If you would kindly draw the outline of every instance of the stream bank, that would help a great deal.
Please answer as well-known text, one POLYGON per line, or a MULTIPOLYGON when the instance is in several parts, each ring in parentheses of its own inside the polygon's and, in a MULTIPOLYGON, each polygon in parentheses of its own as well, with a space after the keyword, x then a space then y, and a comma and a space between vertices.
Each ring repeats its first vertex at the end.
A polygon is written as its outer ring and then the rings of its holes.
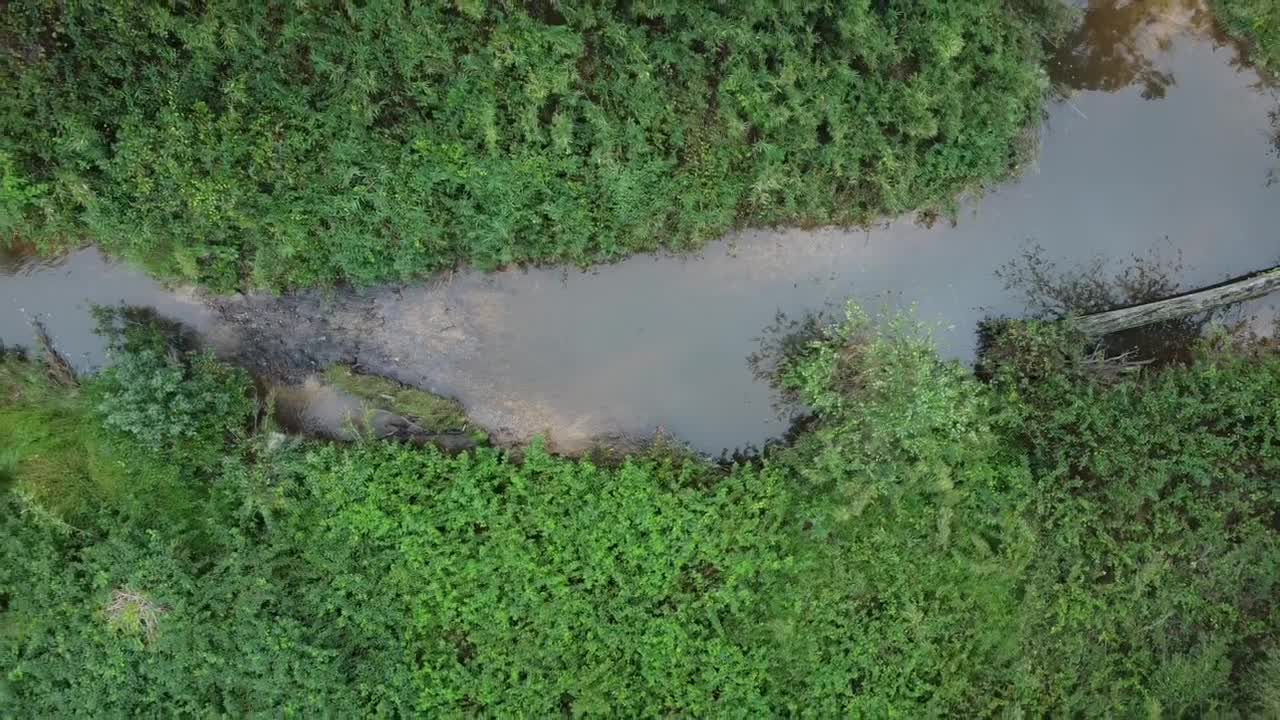
MULTIPOLYGON (((792 317, 854 299, 866 307, 913 308, 920 320, 936 327, 935 338, 944 355, 967 360, 973 355, 977 322, 988 315, 1021 315, 1022 299, 1005 288, 994 273, 1036 243, 1064 266, 1155 253, 1180 260, 1179 284, 1192 288, 1274 265, 1280 258, 1280 187, 1274 185, 1277 96, 1248 65, 1239 48, 1215 29, 1205 7, 1195 0, 1089 3, 1083 24, 1057 54, 1054 77, 1070 94, 1048 110, 1039 158, 1018 180, 965 203, 954 221, 926 227, 907 217, 871 229, 755 230, 737 233, 704 249, 699 258, 643 256, 589 271, 545 269, 453 273, 414 286, 219 298, 170 290, 87 249, 46 265, 15 260, 0 282, 0 339, 28 342, 28 317, 41 315, 62 352, 84 368, 103 362, 87 313, 89 303, 143 305, 191 325, 218 351, 262 374, 299 381, 337 362, 457 399, 477 423, 492 430, 498 443, 547 433, 554 449, 573 452, 602 435, 647 436, 659 428, 711 454, 780 437, 790 420, 775 411, 771 389, 754 377, 748 361, 760 335, 778 312, 792 317)), ((1248 310, 1260 331, 1270 327, 1278 303, 1272 298, 1248 310)))

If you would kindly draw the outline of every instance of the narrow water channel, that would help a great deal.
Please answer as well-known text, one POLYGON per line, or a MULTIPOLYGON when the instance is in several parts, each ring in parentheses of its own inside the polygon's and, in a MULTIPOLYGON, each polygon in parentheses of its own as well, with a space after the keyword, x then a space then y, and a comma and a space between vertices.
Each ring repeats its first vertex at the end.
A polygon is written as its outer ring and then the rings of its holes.
MULTIPOLYGON (((0 339, 27 342, 29 315, 42 315, 59 347, 81 365, 100 363, 100 348, 90 333, 89 303, 145 304, 212 334, 219 345, 272 341, 303 348, 316 364, 338 358, 459 398, 478 422, 519 438, 542 432, 566 450, 602 433, 646 434, 659 427, 707 452, 763 442, 784 432, 787 422, 775 413, 769 388, 755 379, 746 360, 777 312, 794 315, 853 299, 873 307, 915 307, 919 319, 934 325, 942 353, 963 359, 972 353, 975 324, 986 314, 1018 314, 1023 310, 1018 294, 1007 291, 993 273, 1034 243, 1065 267, 1101 256, 1122 260, 1151 252, 1181 260, 1183 286, 1206 284, 1280 262, 1280 192, 1276 116, 1280 98, 1248 65, 1239 48, 1217 32, 1200 0, 1109 0, 1088 3, 1083 26, 1057 50, 1053 78, 1071 93, 1048 109, 1039 157, 1017 180, 965 204, 955 221, 924 227, 908 217, 871 230, 754 230, 733 234, 692 258, 645 256, 586 272, 559 269, 455 274, 418 286, 289 298, 252 297, 210 307, 188 294, 173 292, 86 249, 50 266, 9 262, 0 278, 0 339)), ((1249 308, 1263 327, 1280 312, 1274 298, 1249 308)))

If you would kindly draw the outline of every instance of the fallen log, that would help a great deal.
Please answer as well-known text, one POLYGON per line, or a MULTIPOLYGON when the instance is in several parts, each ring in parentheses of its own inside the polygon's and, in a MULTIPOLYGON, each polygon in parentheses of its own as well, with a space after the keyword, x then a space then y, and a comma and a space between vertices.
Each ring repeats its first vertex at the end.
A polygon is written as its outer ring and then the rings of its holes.
POLYGON ((1206 288, 1199 289, 1161 300, 1077 317, 1073 320, 1075 328, 1087 336, 1095 337, 1206 312, 1222 306, 1257 298, 1280 290, 1280 267, 1276 267, 1206 288))

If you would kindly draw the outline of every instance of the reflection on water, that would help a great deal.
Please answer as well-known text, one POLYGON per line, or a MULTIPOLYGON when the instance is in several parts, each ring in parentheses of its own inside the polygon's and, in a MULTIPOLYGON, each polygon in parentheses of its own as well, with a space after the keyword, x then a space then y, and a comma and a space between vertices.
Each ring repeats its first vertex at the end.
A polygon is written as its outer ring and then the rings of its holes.
POLYGON ((95 248, 87 248, 52 259, 39 259, 23 249, 0 252, 0 341, 11 344, 29 345, 33 339, 30 320, 37 317, 44 322, 59 351, 79 370, 93 369, 104 362, 104 341, 94 334, 95 322, 88 311, 93 304, 112 305, 123 304, 154 308, 162 314, 201 330, 211 328, 211 314, 188 294, 169 290, 140 272, 107 260, 95 248))
POLYGON ((1082 6, 1083 16, 1080 26, 1058 45, 1050 69, 1052 79, 1058 84, 1077 90, 1113 92, 1133 86, 1141 88, 1141 96, 1146 99, 1163 99, 1178 79, 1167 55, 1180 37, 1193 37, 1219 46, 1232 45, 1239 62, 1243 62, 1242 49, 1215 25, 1212 13, 1202 0, 1090 0, 1082 6))
MULTIPOLYGON (((1023 294, 1029 316, 1042 320, 1059 321, 1071 315, 1086 315, 1116 308, 1153 302, 1196 289, 1182 286, 1178 279, 1186 275, 1179 252, 1171 252, 1162 243, 1145 254, 1126 258, 1098 258, 1069 267, 1062 267, 1040 247, 1031 245, 1021 257, 1009 262, 996 273, 1007 289, 1023 294)), ((1113 357, 1125 356, 1159 365, 1192 361, 1195 341, 1206 336, 1209 328, 1252 329, 1251 313, 1264 312, 1261 308, 1248 309, 1237 304, 1113 333, 1102 339, 1105 355, 1113 357)), ((983 330, 982 343, 988 338, 983 330)))
MULTIPOLYGON (((358 334, 359 361, 405 382, 459 398, 480 425, 523 433, 548 431, 562 444, 603 432, 650 432, 656 425, 710 453, 783 435, 787 424, 774 413, 770 388, 754 378, 746 358, 760 348, 753 340, 779 311, 793 317, 853 298, 869 307, 914 305, 920 320, 937 327, 936 340, 945 356, 971 357, 976 325, 986 314, 1021 314, 1022 300, 1004 289, 993 273, 1035 241, 1065 268, 1099 257, 1121 259, 1161 245, 1182 258, 1181 287, 1206 285, 1280 262, 1280 188, 1265 185, 1276 164, 1276 99, 1241 62, 1241 54, 1209 25, 1201 3, 1186 0, 1089 2, 1085 29, 1062 48, 1058 73, 1077 89, 1069 104, 1050 107, 1039 162, 1021 178, 966 206, 955 223, 925 228, 906 218, 871 230, 752 230, 712 244, 696 259, 642 256, 586 273, 545 268, 492 274, 458 273, 433 283, 366 293, 344 308, 262 299, 261 314, 277 313, 263 331, 301 337, 304 353, 324 360, 342 331, 358 334)), ((0 339, 22 342, 30 337, 25 313, 40 312, 64 354, 92 361, 96 347, 86 309, 88 302, 145 304, 203 327, 217 329, 207 309, 89 251, 69 255, 61 264, 0 278, 0 339)), ((1270 327, 1280 296, 1253 303, 1258 328, 1270 327)))
POLYGON ((4 244, 0 242, 0 275, 22 275, 55 267, 63 261, 64 257, 59 255, 43 257, 37 254, 34 247, 23 243, 4 244))
MULTIPOLYGON (((1280 160, 1280 105, 1270 113, 1272 129, 1271 133, 1272 155, 1278 160, 1280 160)), ((1271 168, 1268 172, 1267 181, 1267 186, 1270 187, 1280 181, 1280 166, 1271 168)))

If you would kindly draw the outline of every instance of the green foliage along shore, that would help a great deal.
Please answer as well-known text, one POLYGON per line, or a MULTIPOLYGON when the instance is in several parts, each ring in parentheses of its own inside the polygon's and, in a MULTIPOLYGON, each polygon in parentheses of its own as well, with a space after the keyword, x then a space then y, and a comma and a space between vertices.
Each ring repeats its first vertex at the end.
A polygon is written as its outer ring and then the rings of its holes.
POLYGON ((1008 173, 1048 86, 1039 62, 1050 0, 798 2, 431 2, 62 3, 16 0, 0 6, 0 237, 50 248, 92 241, 161 275, 219 288, 309 286, 405 279, 464 262, 488 269, 517 262, 603 262, 654 248, 691 249, 739 224, 853 223, 879 215, 942 207, 958 193, 1008 173))
MULTIPOLYGON (((723 468, 687 458, 636 456, 614 466, 550 456, 535 445, 519 461, 489 448, 456 455, 377 442, 338 445, 259 435, 245 406, 167 403, 154 422, 191 429, 175 454, 132 404, 153 402, 131 391, 147 364, 87 379, 81 388, 58 387, 38 365, 9 358, 0 366, 0 716, 487 716, 1140 717, 1274 717, 1280 711, 1280 359, 1274 349, 1203 349, 1194 364, 1132 374, 1097 373, 1060 329, 1018 325, 994 342, 989 383, 938 359, 919 331, 900 324, 881 331, 856 313, 780 363, 781 380, 819 413, 811 429, 758 462, 723 468)), ((221 384, 233 398, 249 390, 237 373, 190 354, 152 365, 158 377, 182 371, 200 388, 221 384)))
POLYGON ((1226 27, 1232 34, 1249 39, 1255 43, 1256 51, 1251 60, 1274 73, 1280 71, 1280 4, 1272 0, 1213 0, 1216 13, 1226 27))

